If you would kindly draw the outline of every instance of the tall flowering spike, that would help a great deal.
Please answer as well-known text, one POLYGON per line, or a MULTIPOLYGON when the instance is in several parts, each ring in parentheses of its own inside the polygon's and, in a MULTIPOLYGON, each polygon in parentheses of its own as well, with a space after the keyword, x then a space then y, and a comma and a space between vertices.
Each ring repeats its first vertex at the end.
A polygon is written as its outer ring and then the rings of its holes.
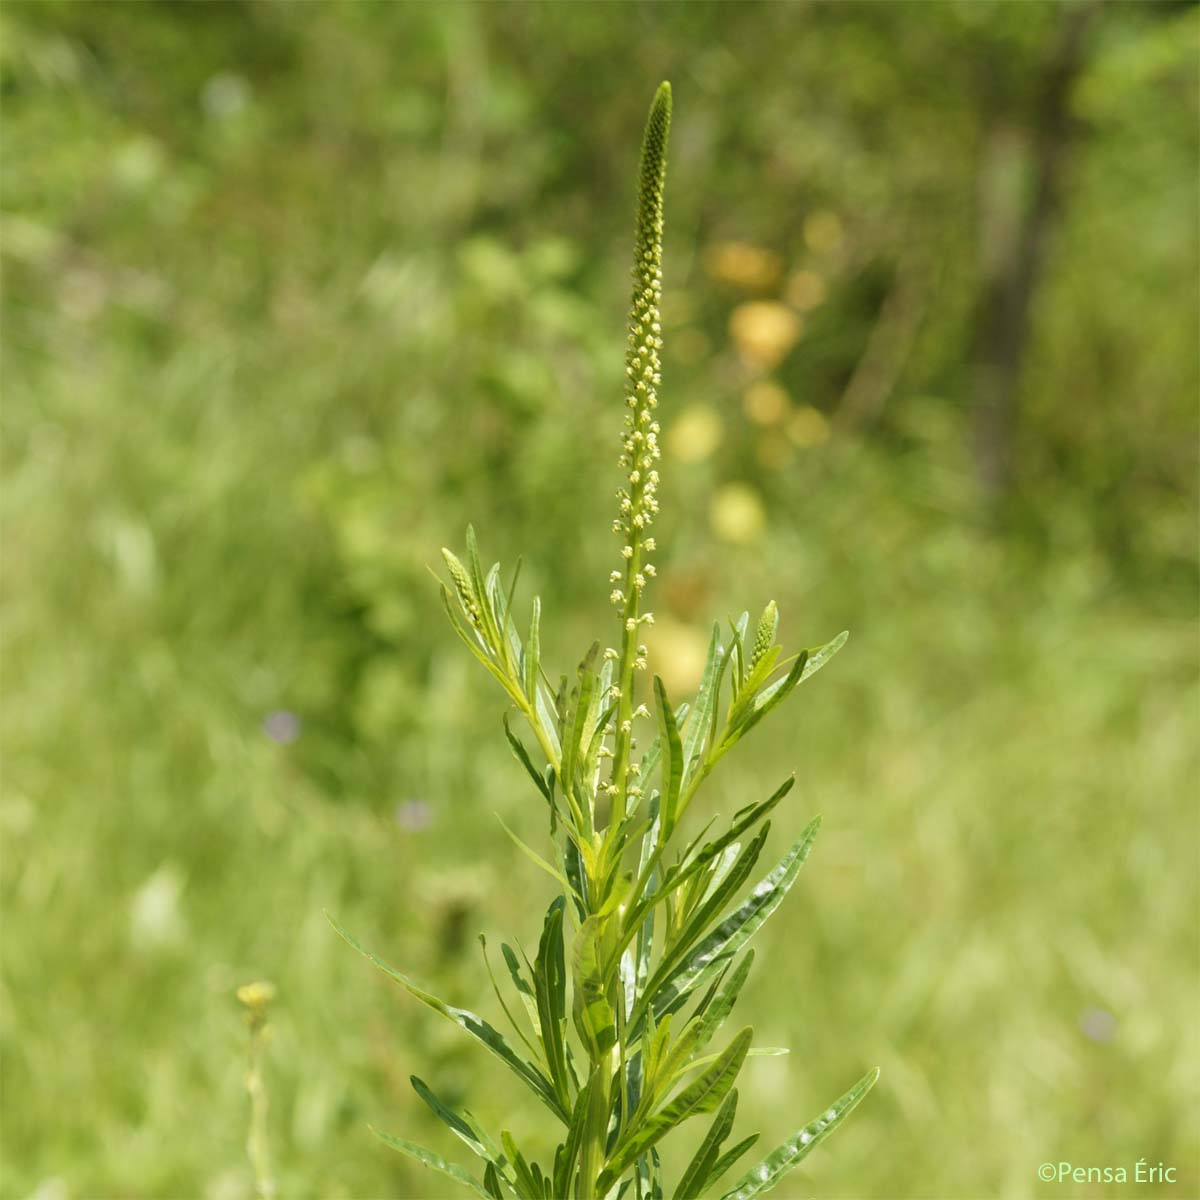
POLYGON ((632 679, 635 668, 644 668, 644 656, 637 652, 638 625, 652 622, 652 615, 641 611, 642 592, 655 571, 643 556, 654 548, 654 540, 646 535, 658 510, 659 425, 654 417, 660 379, 663 209, 667 151, 672 103, 670 83, 663 82, 654 96, 642 143, 632 291, 626 359, 625 397, 627 408, 620 461, 628 482, 618 493, 619 512, 613 528, 622 542, 624 588, 613 590, 609 599, 621 609, 622 645, 618 675, 620 698, 616 722, 617 732, 610 789, 625 794, 632 725, 634 716, 632 679))

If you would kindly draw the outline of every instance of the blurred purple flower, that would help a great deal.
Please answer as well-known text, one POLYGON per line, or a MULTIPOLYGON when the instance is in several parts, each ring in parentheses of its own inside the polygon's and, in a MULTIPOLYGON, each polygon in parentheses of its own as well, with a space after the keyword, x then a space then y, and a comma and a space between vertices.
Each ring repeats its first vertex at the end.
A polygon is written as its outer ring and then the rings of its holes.
POLYGON ((1097 1042, 1106 1043, 1112 1040, 1116 1027, 1116 1018, 1109 1012, 1103 1009, 1095 1007, 1089 1007, 1080 1014, 1079 1021, 1079 1027, 1083 1034, 1091 1040, 1097 1042))
POLYGON ((263 730, 267 737, 278 744, 286 745, 296 741, 300 734, 301 724, 299 717, 293 712, 286 710, 276 710, 267 715, 263 723, 263 730))
POLYGON ((418 832, 428 827, 432 822, 432 810, 426 802, 419 800, 408 800, 397 805, 394 811, 394 819, 399 827, 408 832, 418 832))

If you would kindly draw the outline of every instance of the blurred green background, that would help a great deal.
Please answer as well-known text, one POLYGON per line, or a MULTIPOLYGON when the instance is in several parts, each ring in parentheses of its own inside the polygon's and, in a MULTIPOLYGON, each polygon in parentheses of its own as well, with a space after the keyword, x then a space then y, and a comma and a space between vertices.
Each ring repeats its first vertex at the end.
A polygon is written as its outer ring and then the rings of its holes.
POLYGON ((272 1147, 285 1198, 448 1196, 450 1190, 371 1138, 368 1121, 462 1157, 407 1085, 409 1073, 543 1146, 549 1134, 507 1075, 339 943, 322 909, 437 991, 499 1022, 474 936, 534 938, 549 891, 493 815, 538 845, 545 814, 503 745, 500 695, 445 626, 427 567, 475 521, 487 558, 524 556, 522 603, 540 591, 549 658, 567 670, 605 622, 637 142, 657 81, 676 89, 666 252, 663 507, 654 663, 675 693, 691 685, 710 621, 778 599, 785 643, 814 645, 848 626, 850 646, 715 778, 708 811, 737 809, 799 769, 774 845, 820 810, 825 829, 801 881, 761 940, 759 966, 742 1004, 764 1040, 794 1051, 749 1065, 741 1123, 779 1141, 876 1062, 883 1080, 850 1124, 776 1194, 877 1200, 1200 1195, 1197 1020, 1197 9, 1185 4, 898 3, 623 5, 9 3, 2 8, 4 383, 3 1197, 45 1199, 247 1197, 245 1027, 233 990, 256 977, 277 984, 268 1066, 272 1147), (1042 1161, 1128 1168, 1142 1158, 1176 1168, 1174 1185, 1038 1183, 1042 1161))

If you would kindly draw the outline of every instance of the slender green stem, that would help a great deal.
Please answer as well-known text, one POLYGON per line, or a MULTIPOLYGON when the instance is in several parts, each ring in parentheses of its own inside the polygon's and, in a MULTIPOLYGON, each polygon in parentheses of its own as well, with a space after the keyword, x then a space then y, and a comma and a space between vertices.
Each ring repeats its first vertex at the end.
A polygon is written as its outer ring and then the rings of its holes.
POLYGON ((260 1200, 271 1200, 276 1194, 276 1187, 271 1168, 269 1147, 268 1112, 269 1105, 264 1072, 265 1045, 268 1037, 267 1009, 275 993, 274 986, 264 980, 239 987, 237 997, 248 1010, 247 1018, 250 1034, 247 1071, 245 1081, 250 1101, 250 1122, 247 1140, 247 1151, 254 1174, 256 1193, 260 1200))

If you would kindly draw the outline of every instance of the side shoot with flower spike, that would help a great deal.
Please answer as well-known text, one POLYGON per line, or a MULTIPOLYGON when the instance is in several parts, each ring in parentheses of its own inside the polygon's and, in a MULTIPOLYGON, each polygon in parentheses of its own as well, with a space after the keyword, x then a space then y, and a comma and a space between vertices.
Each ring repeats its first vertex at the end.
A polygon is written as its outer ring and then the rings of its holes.
MULTIPOLYGON (((625 477, 613 526, 620 542, 620 566, 610 574, 610 600, 619 611, 619 648, 591 647, 570 686, 553 687, 540 662, 540 600, 519 626, 497 563, 484 574, 472 529, 468 529, 465 560, 443 550, 451 586, 442 585, 443 602, 454 630, 504 690, 534 740, 532 750, 504 719, 510 747, 548 810, 552 858, 514 840, 556 882, 534 960, 501 947, 516 1003, 506 1003, 494 973, 491 979, 521 1050, 479 1015, 446 1004, 339 932, 414 997, 455 1023, 507 1065, 562 1129, 552 1161, 531 1161, 506 1129, 494 1141, 469 1112, 454 1112, 419 1078, 411 1081, 420 1098, 483 1161, 481 1177, 397 1136, 379 1134, 387 1144, 491 1200, 660 1200, 667 1195, 657 1146, 694 1117, 713 1115, 671 1196, 677 1200, 707 1195, 758 1139, 753 1133, 725 1149, 736 1117, 738 1072, 756 1050, 749 1025, 715 1048, 712 1044, 739 997, 754 954, 745 945, 785 898, 809 853, 820 823, 814 818, 783 857, 754 883, 774 812, 793 787, 790 777, 767 799, 738 811, 725 831, 706 840, 712 822, 685 842, 681 833, 690 804, 724 755, 844 644, 847 634, 786 656, 776 644, 778 609, 770 602, 749 635, 749 613, 732 623, 727 637, 715 626, 695 702, 674 707, 657 675, 639 702, 637 681, 649 658, 639 630, 654 620, 642 601, 655 574, 651 528, 658 511, 663 202, 671 112, 671 86, 662 84, 651 107, 642 146, 620 462, 625 477), (637 758, 639 722, 648 730, 646 750, 637 758)), ((874 1070, 725 1191, 721 1200, 747 1200, 765 1192, 835 1130, 876 1081, 874 1070)))

